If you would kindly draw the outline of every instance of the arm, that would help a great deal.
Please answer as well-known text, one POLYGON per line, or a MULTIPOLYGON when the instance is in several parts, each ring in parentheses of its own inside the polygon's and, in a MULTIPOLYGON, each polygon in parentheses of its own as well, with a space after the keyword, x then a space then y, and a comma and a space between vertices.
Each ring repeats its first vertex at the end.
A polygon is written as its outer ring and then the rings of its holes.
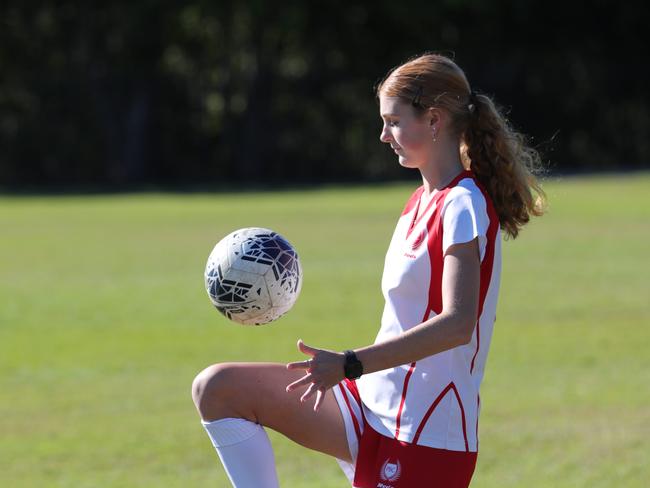
POLYGON ((479 297, 480 275, 480 265, 477 238, 467 243, 451 246, 445 256, 442 287, 442 313, 387 341, 355 350, 357 356, 364 366, 364 373, 369 373, 413 362, 449 349, 468 343, 471 339, 477 318, 479 297))
MULTIPOLYGON (((451 246, 445 256, 442 283, 442 313, 387 341, 354 350, 364 367, 364 374, 410 363, 469 342, 472 336, 477 318, 480 286, 480 263, 478 241, 475 239, 469 242, 451 246)), ((313 409, 318 410, 325 391, 344 379, 343 368, 344 358, 342 353, 312 348, 299 341, 298 346, 303 353, 312 356, 311 360, 287 364, 288 369, 306 369, 307 373, 304 377, 288 386, 287 392, 308 384, 308 386, 300 401, 304 401, 317 392, 316 404, 313 409)))

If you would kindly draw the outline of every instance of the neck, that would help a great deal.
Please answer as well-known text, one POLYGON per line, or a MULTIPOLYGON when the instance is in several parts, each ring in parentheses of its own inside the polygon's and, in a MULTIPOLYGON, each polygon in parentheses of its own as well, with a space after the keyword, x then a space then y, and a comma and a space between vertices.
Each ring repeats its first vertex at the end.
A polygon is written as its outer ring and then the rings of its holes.
POLYGON ((461 162, 459 145, 455 144, 450 144, 446 147, 441 144, 438 145, 436 153, 432 155, 431 161, 424 166, 419 168, 422 176, 424 189, 429 195, 443 188, 448 184, 459 174, 465 169, 461 162))

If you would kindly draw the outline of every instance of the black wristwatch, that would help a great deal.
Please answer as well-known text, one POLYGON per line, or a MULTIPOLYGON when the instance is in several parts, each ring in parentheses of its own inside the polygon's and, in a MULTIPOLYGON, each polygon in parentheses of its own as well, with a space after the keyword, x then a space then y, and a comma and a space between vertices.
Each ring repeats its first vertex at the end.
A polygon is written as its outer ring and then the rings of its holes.
POLYGON ((343 352, 345 356, 344 371, 345 377, 349 379, 356 379, 360 377, 363 373, 363 366, 357 357, 355 353, 351 350, 347 350, 343 352))

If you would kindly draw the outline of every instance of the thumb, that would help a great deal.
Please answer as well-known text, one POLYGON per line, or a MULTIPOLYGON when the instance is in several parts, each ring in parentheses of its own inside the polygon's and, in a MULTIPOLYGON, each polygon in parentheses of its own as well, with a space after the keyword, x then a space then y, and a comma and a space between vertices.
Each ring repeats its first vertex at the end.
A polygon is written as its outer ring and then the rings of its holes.
POLYGON ((319 350, 315 348, 309 346, 305 344, 302 340, 303 339, 299 339, 297 343, 297 347, 301 352, 310 356, 314 356, 315 354, 319 352, 319 350))

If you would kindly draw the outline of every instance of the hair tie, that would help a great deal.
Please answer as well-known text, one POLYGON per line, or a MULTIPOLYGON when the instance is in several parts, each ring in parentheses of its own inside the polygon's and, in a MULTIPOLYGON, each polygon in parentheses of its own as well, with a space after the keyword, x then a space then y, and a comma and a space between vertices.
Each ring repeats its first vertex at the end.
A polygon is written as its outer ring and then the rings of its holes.
POLYGON ((469 100, 468 109, 470 113, 474 113, 477 108, 478 104, 477 93, 472 90, 469 95, 469 100))

